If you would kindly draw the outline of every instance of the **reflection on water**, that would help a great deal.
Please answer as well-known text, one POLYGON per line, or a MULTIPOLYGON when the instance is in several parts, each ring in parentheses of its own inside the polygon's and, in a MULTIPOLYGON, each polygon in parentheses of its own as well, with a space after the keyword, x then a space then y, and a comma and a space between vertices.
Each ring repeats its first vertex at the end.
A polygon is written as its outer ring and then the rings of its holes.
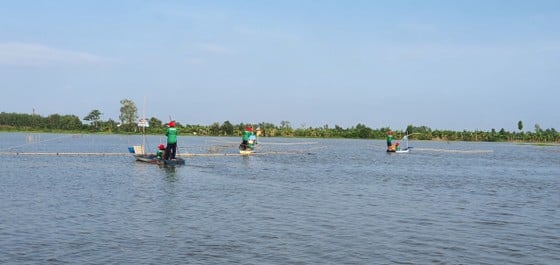
MULTIPOLYGON (((210 156, 188 157, 186 166, 172 167, 140 163, 127 156, 3 156, 0 169, 2 180, 0 187, 0 264, 123 264, 389 264, 398 263, 421 264, 557 264, 560 260, 560 194, 559 146, 541 147, 494 143, 410 142, 417 149, 407 154, 385 154, 383 141, 344 140, 318 140, 314 143, 298 146, 293 143, 305 140, 272 138, 261 141, 261 152, 285 152, 271 155, 239 156, 210 156), (448 152, 439 150, 459 150, 465 152, 448 152)), ((27 134, 0 134, 0 149, 17 146, 16 151, 60 152, 70 150, 81 152, 126 152, 127 147, 139 140, 133 136, 106 136, 60 137, 65 135, 37 134, 30 139, 27 134)), ((213 148, 200 148, 224 138, 182 137, 180 141, 189 154, 213 148)), ((234 146, 219 152, 237 153, 234 146)), ((225 138, 233 143, 239 139, 225 138)))
POLYGON ((165 178, 168 182, 169 181, 173 182, 178 180, 176 173, 176 166, 159 165, 161 166, 158 166, 166 173, 165 178))

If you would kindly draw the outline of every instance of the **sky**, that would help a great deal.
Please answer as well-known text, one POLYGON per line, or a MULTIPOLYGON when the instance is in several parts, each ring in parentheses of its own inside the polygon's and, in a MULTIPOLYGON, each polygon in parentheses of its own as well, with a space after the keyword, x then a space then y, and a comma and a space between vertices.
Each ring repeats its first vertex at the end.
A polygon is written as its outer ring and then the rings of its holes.
POLYGON ((372 128, 404 129, 409 125, 445 130, 517 130, 517 124, 521 119, 525 131, 532 131, 535 127, 560 129, 558 103, 560 96, 560 1, 550 0, 425 0, 421 1, 329 0, 164 1, 118 0, 112 1, 21 0, 0 2, 0 112, 77 115, 82 118, 96 109, 103 113, 101 120, 119 120, 121 99, 130 99, 136 103, 140 117, 155 117, 165 122, 174 119, 182 124, 243 123, 267 122, 277 124, 287 120, 295 128, 305 127, 340 126, 348 128, 360 123, 372 128))

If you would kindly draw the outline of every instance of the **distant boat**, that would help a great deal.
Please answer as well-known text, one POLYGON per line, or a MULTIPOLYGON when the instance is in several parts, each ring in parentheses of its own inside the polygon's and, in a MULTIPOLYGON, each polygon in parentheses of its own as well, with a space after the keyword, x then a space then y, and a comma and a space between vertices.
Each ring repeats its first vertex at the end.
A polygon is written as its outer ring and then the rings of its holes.
POLYGON ((243 143, 239 145, 239 153, 242 155, 247 156, 253 153, 255 148, 257 144, 257 135, 259 135, 260 129, 261 128, 257 128, 257 134, 251 134, 248 139, 247 144, 243 144, 243 143))
POLYGON ((241 155, 247 155, 247 156, 251 154, 254 150, 254 146, 251 142, 251 144, 242 144, 244 143, 240 144, 238 148, 241 155))
POLYGON ((407 153, 413 148, 409 146, 408 136, 412 134, 406 134, 401 141, 402 144, 398 147, 388 148, 386 152, 391 153, 407 153))

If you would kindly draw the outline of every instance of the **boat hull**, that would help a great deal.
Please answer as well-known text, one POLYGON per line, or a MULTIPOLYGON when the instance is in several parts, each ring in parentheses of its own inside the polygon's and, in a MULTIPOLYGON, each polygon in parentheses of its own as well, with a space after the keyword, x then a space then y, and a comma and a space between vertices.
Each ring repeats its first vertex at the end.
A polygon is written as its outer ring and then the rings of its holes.
POLYGON ((182 158, 178 158, 170 160, 166 160, 155 157, 157 156, 151 155, 141 155, 135 154, 134 156, 136 160, 136 161, 153 164, 166 165, 185 165, 185 160, 182 158))
POLYGON ((390 153, 407 153, 411 150, 410 149, 396 150, 391 150, 389 149, 385 152, 390 153))
POLYGON ((251 154, 252 154, 253 151, 251 150, 239 150, 240 155, 244 155, 247 156, 251 154))
POLYGON ((185 160, 181 158, 176 158, 178 159, 166 160, 161 159, 164 165, 174 166, 177 165, 185 165, 185 160))

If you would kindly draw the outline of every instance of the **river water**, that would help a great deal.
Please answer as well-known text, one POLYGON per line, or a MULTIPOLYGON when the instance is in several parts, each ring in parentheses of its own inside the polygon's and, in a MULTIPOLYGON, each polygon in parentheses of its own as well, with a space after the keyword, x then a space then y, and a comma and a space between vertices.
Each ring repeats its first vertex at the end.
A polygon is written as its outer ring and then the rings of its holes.
MULTIPOLYGON (((0 264, 560 264, 560 147, 494 143, 411 141, 412 151, 406 154, 386 154, 383 141, 264 138, 257 149, 261 154, 248 157, 219 155, 187 157, 187 166, 165 167, 137 162, 129 155, 52 155, 59 152, 122 153, 141 140, 139 136, 0 133, 0 264), (51 155, 23 155, 16 152, 47 152, 51 155)), ((179 137, 179 154, 235 154, 239 138, 179 137)), ((164 138, 152 135, 147 142, 155 148, 164 138)))

